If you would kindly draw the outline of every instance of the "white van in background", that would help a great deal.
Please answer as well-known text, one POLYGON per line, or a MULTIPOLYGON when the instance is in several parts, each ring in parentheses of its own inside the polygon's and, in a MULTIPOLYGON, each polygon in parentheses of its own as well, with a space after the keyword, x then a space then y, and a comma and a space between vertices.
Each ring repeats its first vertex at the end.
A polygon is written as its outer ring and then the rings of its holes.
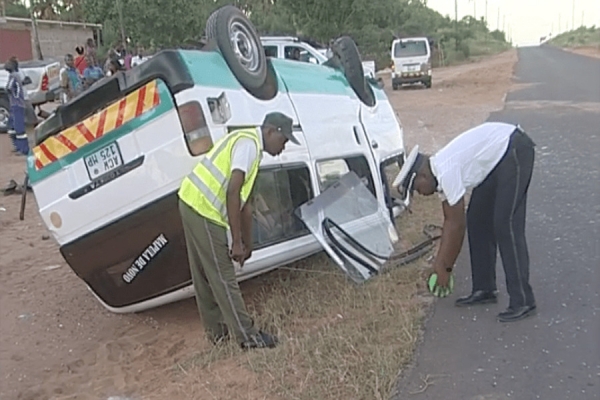
POLYGON ((392 75, 392 86, 395 91, 404 84, 422 83, 427 88, 431 88, 432 82, 431 49, 429 39, 425 37, 411 37, 407 38, 395 39, 392 44, 391 51, 391 59, 393 60, 392 75))

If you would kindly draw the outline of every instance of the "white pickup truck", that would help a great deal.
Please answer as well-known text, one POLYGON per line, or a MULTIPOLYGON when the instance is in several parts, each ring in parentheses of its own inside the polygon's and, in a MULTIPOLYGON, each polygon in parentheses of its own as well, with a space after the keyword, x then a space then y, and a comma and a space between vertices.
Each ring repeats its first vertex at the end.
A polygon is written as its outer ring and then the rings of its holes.
MULTIPOLYGON (((19 62, 19 69, 32 81, 23 86, 27 91, 28 99, 34 107, 50 102, 54 101, 58 93, 60 83, 59 76, 61 65, 59 61, 52 59, 46 60, 38 60, 19 62)), ((4 70, 4 65, 0 63, 0 133, 5 133, 8 129, 9 103, 8 95, 6 88, 8 81, 8 72, 4 70)))
MULTIPOLYGON (((296 37, 286 36, 263 36, 260 38, 266 55, 273 58, 293 59, 294 50, 297 52, 297 60, 317 64, 324 64, 328 59, 328 48, 318 48, 296 37)), ((362 61, 362 64, 365 76, 376 79, 375 61, 362 61)))

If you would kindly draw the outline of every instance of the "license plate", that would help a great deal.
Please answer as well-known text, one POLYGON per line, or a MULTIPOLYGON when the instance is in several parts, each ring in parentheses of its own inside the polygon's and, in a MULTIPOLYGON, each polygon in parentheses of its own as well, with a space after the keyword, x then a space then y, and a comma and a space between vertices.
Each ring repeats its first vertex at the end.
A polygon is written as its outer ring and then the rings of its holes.
POLYGON ((117 143, 114 142, 83 158, 91 181, 120 167, 123 163, 122 157, 117 143))

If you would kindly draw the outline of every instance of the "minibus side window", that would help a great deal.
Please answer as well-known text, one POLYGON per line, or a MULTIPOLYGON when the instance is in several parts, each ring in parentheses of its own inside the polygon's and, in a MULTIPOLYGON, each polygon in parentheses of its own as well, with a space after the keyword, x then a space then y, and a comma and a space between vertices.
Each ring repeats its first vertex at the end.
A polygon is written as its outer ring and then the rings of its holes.
POLYGON ((278 56, 278 47, 276 46, 270 46, 266 45, 268 46, 263 46, 265 53, 266 56, 268 57, 277 58, 278 56))
POLYGON ((385 201, 390 213, 390 219, 394 221, 393 208, 397 205, 394 200, 402 197, 396 188, 392 186, 392 184, 398 174, 404 161, 402 154, 393 157, 384 161, 380 164, 380 171, 382 179, 382 183, 384 190, 384 195, 385 201))
POLYGON ((319 179, 319 186, 321 192, 339 180, 342 176, 351 171, 355 172, 367 187, 372 194, 376 196, 373 177, 369 167, 367 159, 363 156, 355 156, 329 160, 317 161, 317 168, 319 179))
POLYGON ((294 214, 296 208, 314 197, 308 166, 297 166, 283 169, 267 169, 259 171, 250 202, 253 207, 253 232, 254 248, 257 249, 310 234, 303 222, 294 214))
POLYGON ((402 155, 387 160, 381 163, 381 174, 383 182, 381 183, 390 191, 386 194, 393 197, 401 197, 396 188, 392 188, 392 184, 399 172, 403 161, 402 155))

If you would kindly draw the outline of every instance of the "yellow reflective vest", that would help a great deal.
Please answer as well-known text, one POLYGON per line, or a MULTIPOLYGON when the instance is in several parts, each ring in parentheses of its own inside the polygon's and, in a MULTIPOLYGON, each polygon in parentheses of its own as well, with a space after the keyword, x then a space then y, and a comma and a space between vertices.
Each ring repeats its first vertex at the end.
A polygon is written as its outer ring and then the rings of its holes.
POLYGON ((212 149, 205 155, 190 174, 184 178, 178 192, 180 199, 199 214, 218 225, 229 230, 229 223, 227 213, 226 193, 231 176, 232 152, 235 142, 242 138, 249 138, 255 142, 257 150, 257 156, 250 170, 245 176, 245 180, 241 190, 241 205, 245 204, 251 192, 256 178, 261 157, 261 143, 259 137, 261 133, 258 129, 243 129, 232 132, 216 142, 212 149))

